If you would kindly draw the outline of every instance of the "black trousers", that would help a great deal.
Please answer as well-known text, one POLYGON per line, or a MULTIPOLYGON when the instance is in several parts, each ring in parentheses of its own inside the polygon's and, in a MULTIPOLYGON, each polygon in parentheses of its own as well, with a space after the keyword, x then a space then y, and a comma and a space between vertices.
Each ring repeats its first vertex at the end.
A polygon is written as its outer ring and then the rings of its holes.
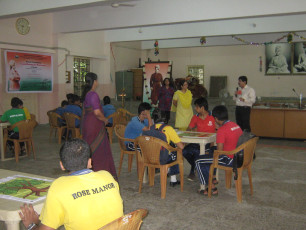
POLYGON ((163 119, 164 117, 166 121, 165 122, 167 125, 168 123, 168 122, 170 119, 170 111, 165 111, 161 110, 161 116, 163 119))
POLYGON ((250 117, 251 107, 247 106, 236 106, 235 114, 236 116, 236 122, 240 127, 243 131, 246 130, 251 131, 250 122, 250 117))

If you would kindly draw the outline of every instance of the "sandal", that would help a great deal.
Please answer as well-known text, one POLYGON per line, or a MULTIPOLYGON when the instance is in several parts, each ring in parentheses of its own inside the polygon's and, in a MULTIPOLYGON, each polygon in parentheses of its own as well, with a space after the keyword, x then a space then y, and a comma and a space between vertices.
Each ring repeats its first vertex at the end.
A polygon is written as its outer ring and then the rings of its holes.
MULTIPOLYGON (((199 188, 198 193, 205 196, 208 196, 208 188, 204 189, 206 190, 200 189, 199 188)), ((212 196, 218 196, 218 192, 217 187, 213 188, 212 189, 212 196)))

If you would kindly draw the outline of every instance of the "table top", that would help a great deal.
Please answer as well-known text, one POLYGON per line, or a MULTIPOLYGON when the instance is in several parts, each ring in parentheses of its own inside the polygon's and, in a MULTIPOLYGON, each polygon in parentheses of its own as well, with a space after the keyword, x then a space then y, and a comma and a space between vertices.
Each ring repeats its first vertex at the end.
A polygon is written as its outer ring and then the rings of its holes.
MULTIPOLYGON (((0 220, 5 221, 13 221, 20 220, 20 218, 18 212, 20 210, 20 206, 24 203, 23 202, 12 200, 1 198, 0 199, 0 220)), ((0 178, 5 178, 10 176, 19 175, 44 179, 54 180, 54 178, 49 178, 37 175, 30 174, 14 171, 0 169, 0 178)), ((44 199, 34 203, 33 206, 38 213, 40 213, 44 203, 45 199, 44 199)))
POLYGON ((179 136, 182 142, 189 143, 195 143, 204 144, 214 142, 216 141, 216 133, 197 132, 187 131, 177 131, 177 133, 179 136))
POLYGON ((10 125, 10 123, 8 122, 1 122, 0 125, 0 127, 6 127, 10 125))

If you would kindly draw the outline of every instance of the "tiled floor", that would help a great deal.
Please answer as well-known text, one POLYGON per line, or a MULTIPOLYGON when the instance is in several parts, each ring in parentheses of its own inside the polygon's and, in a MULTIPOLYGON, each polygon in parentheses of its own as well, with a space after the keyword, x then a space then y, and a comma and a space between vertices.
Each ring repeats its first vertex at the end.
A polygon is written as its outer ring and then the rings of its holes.
MULTIPOLYGON (((197 194, 198 181, 190 182, 186 178, 190 168, 186 161, 184 166, 185 170, 184 192, 180 192, 180 188, 167 186, 167 194, 164 200, 160 200, 160 188, 159 177, 155 176, 155 187, 150 187, 145 183, 141 194, 138 193, 138 182, 136 174, 136 165, 134 160, 131 174, 127 172, 127 158, 125 158, 121 175, 119 179, 121 193, 124 203, 124 212, 127 213, 139 208, 145 208, 149 210, 148 216, 144 220, 142 230, 167 229, 216 229, 220 230, 227 229, 305 229, 306 223, 306 142, 299 140, 286 140, 261 138, 257 146, 256 153, 257 158, 254 162, 252 171, 253 177, 254 195, 250 196, 247 174, 243 174, 243 200, 241 204, 237 203, 234 183, 231 189, 226 189, 224 182, 224 173, 220 171, 219 195, 210 199, 201 195, 197 194)), ((37 159, 23 157, 17 165, 14 160, 0 162, 0 168, 46 176, 56 178, 64 174, 59 168, 59 159, 58 154, 60 146, 53 136, 49 142, 49 126, 41 125, 35 128, 34 136, 37 159)), ((115 164, 119 166, 119 147, 115 136, 112 148, 115 164)), ((0 230, 4 229, 4 225, 0 223, 0 230)))

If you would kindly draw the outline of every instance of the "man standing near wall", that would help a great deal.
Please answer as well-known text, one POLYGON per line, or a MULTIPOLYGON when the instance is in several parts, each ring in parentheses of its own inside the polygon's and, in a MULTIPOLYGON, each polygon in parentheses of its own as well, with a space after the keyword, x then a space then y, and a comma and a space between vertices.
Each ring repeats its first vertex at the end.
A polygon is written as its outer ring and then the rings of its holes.
POLYGON ((236 122, 240 127, 243 130, 251 131, 250 124, 250 114, 252 105, 255 103, 256 97, 254 89, 248 86, 247 83, 247 77, 245 76, 240 76, 238 79, 238 83, 239 87, 237 87, 235 92, 234 99, 236 102, 236 111, 235 109, 236 122))

